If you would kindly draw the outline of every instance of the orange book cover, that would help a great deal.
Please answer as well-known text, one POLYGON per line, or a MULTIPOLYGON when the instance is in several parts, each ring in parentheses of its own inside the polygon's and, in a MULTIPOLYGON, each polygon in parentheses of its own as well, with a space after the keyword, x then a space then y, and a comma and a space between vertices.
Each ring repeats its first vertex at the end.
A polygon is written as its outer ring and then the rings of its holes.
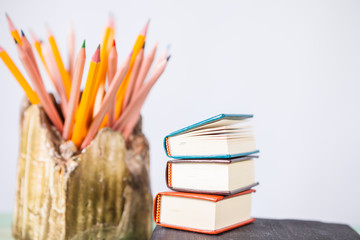
POLYGON ((173 228, 188 231, 210 234, 216 234, 230 230, 234 228, 248 224, 256 220, 253 217, 245 221, 234 224, 220 229, 214 230, 206 230, 188 227, 186 227, 161 223, 160 219, 161 203, 161 197, 165 195, 170 196, 174 196, 187 198, 191 198, 209 201, 216 202, 220 201, 224 199, 235 197, 241 195, 250 194, 256 192, 253 188, 239 193, 227 196, 218 195, 202 194, 197 193, 177 192, 161 192, 157 194, 154 200, 153 213, 153 218, 156 224, 165 227, 173 228))

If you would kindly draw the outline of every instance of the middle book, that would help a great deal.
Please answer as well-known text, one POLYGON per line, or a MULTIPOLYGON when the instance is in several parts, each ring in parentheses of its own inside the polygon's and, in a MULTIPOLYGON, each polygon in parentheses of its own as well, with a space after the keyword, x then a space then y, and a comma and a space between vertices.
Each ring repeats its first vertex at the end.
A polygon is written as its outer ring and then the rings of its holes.
POLYGON ((225 195, 229 195, 244 191, 258 185, 258 182, 255 182, 254 169, 254 160, 258 156, 244 156, 246 157, 241 157, 226 159, 185 159, 171 160, 167 162, 166 173, 166 181, 168 188, 177 191, 225 195))

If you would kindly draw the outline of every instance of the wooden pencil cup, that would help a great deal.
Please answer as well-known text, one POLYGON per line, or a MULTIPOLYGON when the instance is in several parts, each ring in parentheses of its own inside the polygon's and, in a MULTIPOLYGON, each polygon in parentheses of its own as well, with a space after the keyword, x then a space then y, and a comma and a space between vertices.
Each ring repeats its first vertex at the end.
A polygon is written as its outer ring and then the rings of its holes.
POLYGON ((37 105, 30 105, 22 112, 21 123, 20 149, 17 172, 17 187, 15 209, 13 221, 13 235, 15 239, 57 239, 150 239, 152 228, 151 214, 152 210, 152 198, 149 177, 149 145, 141 130, 141 120, 126 143, 122 134, 107 128, 101 129, 91 144, 79 153, 75 153, 70 142, 65 142, 53 126, 51 126, 42 108, 37 105))

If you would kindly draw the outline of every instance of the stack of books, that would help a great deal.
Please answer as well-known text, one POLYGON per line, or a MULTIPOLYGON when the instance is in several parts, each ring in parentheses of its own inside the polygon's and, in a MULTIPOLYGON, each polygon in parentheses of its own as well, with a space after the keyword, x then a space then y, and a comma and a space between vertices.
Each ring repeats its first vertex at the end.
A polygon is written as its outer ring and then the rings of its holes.
POLYGON ((158 193, 154 200, 153 216, 155 223, 161 226, 209 234, 217 234, 252 222, 256 219, 251 217, 251 199, 254 192, 252 188, 258 184, 255 180, 254 171, 254 160, 258 156, 252 155, 259 152, 256 148, 253 129, 250 123, 251 115, 227 114, 221 114, 173 132, 164 138, 164 146, 167 156, 174 159, 167 162, 166 173, 166 183, 169 188, 174 191, 158 193))

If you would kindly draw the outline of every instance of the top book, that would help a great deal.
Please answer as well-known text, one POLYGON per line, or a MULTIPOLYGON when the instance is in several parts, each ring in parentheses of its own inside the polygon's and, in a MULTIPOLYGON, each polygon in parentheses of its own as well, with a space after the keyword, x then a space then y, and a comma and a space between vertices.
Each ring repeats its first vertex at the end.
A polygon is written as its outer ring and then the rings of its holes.
POLYGON ((177 158, 199 159, 204 158, 231 158, 253 154, 259 152, 256 148, 253 129, 249 122, 253 115, 235 114, 220 114, 215 116, 194 124, 171 133, 165 137, 164 142, 165 151, 168 157, 177 158))

